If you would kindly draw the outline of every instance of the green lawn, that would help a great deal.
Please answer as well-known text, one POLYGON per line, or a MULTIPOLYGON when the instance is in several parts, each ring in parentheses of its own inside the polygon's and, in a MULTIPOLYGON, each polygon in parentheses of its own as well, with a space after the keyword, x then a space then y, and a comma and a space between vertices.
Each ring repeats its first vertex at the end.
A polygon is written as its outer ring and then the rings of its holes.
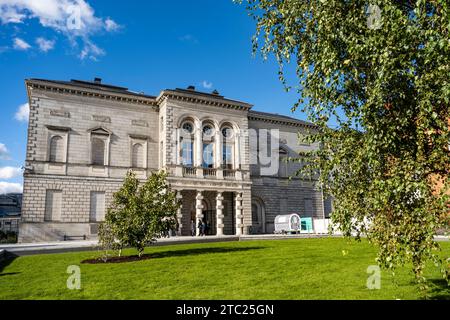
MULTIPOLYGON (((151 259, 135 262, 111 264, 79 264, 82 260, 99 256, 99 251, 17 257, 7 265, 0 266, 0 299, 416 299, 420 298, 408 267, 398 270, 394 281, 390 274, 383 272, 381 279, 381 290, 368 290, 366 286, 368 266, 374 264, 375 250, 365 240, 361 243, 349 242, 341 238, 323 238, 319 239, 304 239, 233 242, 164 246, 147 248, 145 252, 155 255, 151 259), (71 290, 66 288, 68 265, 78 265, 81 269, 81 290, 71 290)), ((440 280, 438 269, 430 264, 426 272, 432 286, 431 298, 450 299, 450 288, 440 280)), ((443 256, 450 257, 450 242, 442 242, 443 256)), ((124 254, 135 254, 135 250, 126 250, 124 254)))

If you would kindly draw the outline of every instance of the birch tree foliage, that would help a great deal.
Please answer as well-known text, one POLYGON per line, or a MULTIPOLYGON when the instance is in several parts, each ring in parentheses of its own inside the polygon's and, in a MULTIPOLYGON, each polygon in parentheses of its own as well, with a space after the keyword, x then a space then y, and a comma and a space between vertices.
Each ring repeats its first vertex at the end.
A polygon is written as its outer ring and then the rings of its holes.
POLYGON ((438 256, 440 246, 432 239, 438 229, 444 230, 449 228, 449 182, 450 54, 450 3, 446 0, 427 1, 359 0, 250 0, 241 2, 255 20, 256 32, 253 41, 253 49, 264 57, 275 56, 279 65, 279 76, 288 91, 296 87, 300 98, 291 110, 300 109, 308 114, 309 120, 318 126, 319 132, 308 136, 308 142, 321 144, 321 149, 305 156, 306 167, 298 174, 307 175, 319 172, 319 181, 326 193, 334 197, 333 224, 339 226, 346 236, 354 235, 358 238, 364 233, 378 248, 377 262, 383 267, 393 270, 400 265, 411 263, 417 279, 421 284, 425 283, 423 271, 426 261, 433 261, 441 267, 443 277, 448 280, 448 269, 438 256), (286 66, 294 66, 298 82, 293 86, 285 80, 286 66), (337 123, 336 129, 326 126, 331 119, 337 123))

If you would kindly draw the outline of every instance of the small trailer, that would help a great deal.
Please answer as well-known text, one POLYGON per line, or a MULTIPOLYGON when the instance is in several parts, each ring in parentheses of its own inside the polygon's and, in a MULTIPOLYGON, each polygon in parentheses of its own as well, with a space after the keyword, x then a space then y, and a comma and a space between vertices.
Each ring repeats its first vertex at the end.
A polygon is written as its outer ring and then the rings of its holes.
POLYGON ((279 215, 275 217, 274 224, 275 229, 274 233, 279 233, 283 234, 290 233, 300 233, 301 229, 301 219, 299 215, 295 213, 291 213, 293 214, 283 215, 279 215))

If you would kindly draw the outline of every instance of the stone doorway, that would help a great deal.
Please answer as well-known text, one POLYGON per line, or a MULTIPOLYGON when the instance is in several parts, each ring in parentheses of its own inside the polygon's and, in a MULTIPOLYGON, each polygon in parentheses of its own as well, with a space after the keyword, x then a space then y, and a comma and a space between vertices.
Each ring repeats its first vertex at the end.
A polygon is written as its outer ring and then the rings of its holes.
POLYGON ((253 197, 251 206, 252 216, 252 224, 251 233, 254 234, 262 234, 266 233, 266 225, 265 208, 264 204, 262 200, 258 198, 254 198, 253 197))

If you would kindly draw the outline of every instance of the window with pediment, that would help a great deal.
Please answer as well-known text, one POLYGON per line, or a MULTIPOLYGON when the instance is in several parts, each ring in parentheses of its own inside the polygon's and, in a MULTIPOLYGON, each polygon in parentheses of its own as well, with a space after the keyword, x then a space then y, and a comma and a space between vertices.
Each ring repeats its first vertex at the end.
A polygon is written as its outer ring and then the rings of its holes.
POLYGON ((105 166, 109 165, 109 149, 111 132, 109 130, 102 127, 98 127, 90 130, 91 140, 90 138, 91 145, 90 143, 91 164, 95 166, 105 166))

